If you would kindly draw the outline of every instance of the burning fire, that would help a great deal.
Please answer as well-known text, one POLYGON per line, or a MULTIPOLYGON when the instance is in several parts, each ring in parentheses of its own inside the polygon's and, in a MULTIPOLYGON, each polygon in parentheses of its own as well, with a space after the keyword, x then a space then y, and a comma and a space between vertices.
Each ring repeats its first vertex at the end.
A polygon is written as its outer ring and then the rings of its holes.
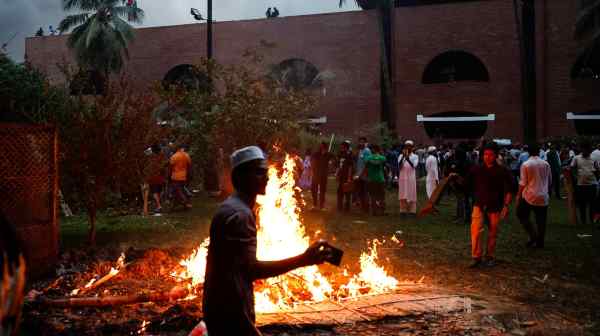
MULTIPOLYGON (((360 273, 350 277, 348 270, 343 270, 343 277, 348 279, 347 284, 337 284, 322 274, 317 266, 311 266, 298 269, 281 276, 264 280, 255 286, 255 308, 257 312, 273 312, 292 309, 295 303, 321 301, 330 299, 351 298, 369 294, 378 294, 395 290, 399 284, 398 280, 387 274, 386 270, 378 264, 378 255, 377 248, 384 243, 374 239, 369 245, 367 252, 363 252, 360 257, 360 273)), ((310 243, 301 219, 299 190, 296 186, 294 172, 295 162, 291 157, 287 156, 281 171, 272 166, 269 170, 269 180, 265 194, 257 197, 259 225, 257 235, 258 242, 257 259, 262 260, 279 260, 303 253, 310 243)), ((171 274, 181 281, 190 281, 192 288, 203 283, 206 264, 206 258, 209 239, 207 238, 189 257, 181 261, 182 271, 171 274)))

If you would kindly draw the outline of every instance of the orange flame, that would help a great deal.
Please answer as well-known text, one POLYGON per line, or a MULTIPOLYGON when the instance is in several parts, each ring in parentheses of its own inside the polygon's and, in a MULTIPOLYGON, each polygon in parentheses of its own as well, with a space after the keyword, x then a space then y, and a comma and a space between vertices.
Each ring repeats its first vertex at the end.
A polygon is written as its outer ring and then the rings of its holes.
MULTIPOLYGON (((311 266, 298 269, 281 276, 267 279, 255 287, 255 310, 262 313, 293 309, 294 304, 310 301, 321 301, 337 298, 352 298, 367 294, 377 294, 395 290, 400 282, 388 274, 383 267, 378 265, 377 247, 384 244, 376 239, 371 242, 367 252, 363 252, 360 257, 360 273, 349 278, 348 283, 336 286, 320 272, 318 266, 311 266)), ((265 194, 257 197, 258 212, 257 255, 258 260, 279 260, 295 256, 304 252, 310 243, 301 219, 301 210, 302 201, 300 191, 296 186, 294 173, 295 161, 287 155, 281 171, 272 165, 269 170, 269 180, 265 194)), ((189 257, 181 261, 182 271, 170 273, 181 281, 190 281, 192 288, 204 282, 207 250, 209 242, 208 237, 189 257)), ((342 275, 347 278, 349 273, 345 268, 342 275)))

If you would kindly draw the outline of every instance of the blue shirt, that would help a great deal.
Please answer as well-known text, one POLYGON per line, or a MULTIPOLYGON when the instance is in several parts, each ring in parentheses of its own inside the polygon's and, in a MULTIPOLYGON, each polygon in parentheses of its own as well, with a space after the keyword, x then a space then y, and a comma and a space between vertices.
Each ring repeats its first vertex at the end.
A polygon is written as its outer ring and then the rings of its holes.
POLYGON ((365 167, 366 163, 366 159, 371 155, 371 152, 369 148, 365 147, 365 148, 361 150, 360 149, 357 157, 356 170, 356 174, 357 176, 361 176, 365 167))

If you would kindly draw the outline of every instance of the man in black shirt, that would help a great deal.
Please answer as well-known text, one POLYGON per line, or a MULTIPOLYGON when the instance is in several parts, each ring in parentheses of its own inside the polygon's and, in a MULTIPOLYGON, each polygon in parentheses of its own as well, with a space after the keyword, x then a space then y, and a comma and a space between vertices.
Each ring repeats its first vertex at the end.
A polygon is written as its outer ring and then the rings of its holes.
POLYGON ((325 198, 327 187, 327 183, 329 163, 332 157, 331 153, 329 153, 326 142, 322 142, 319 147, 318 151, 312 155, 311 159, 312 171, 312 183, 311 187, 314 209, 318 209, 323 210, 325 205, 325 198))
POLYGON ((348 187, 352 185, 354 165, 354 159, 350 147, 349 142, 346 141, 341 144, 340 152, 338 158, 338 168, 336 174, 338 183, 337 196, 337 207, 338 211, 350 211, 351 195, 352 190, 348 187))
POLYGON ((486 266, 495 266, 495 254, 496 240, 500 223, 507 215, 514 191, 512 177, 510 171, 505 167, 497 164, 497 156, 498 150, 494 143, 490 143, 485 146, 483 152, 483 164, 472 167, 466 179, 466 190, 472 194, 474 203, 471 218, 471 232, 472 254, 473 262, 470 267, 475 268, 483 265, 483 252, 482 239, 485 217, 489 222, 486 250, 486 266))
POLYGON ((250 146, 234 152, 231 157, 232 177, 235 193, 222 203, 213 218, 210 229, 210 244, 208 250, 203 297, 203 310, 208 332, 212 336, 256 336, 261 334, 254 325, 255 319, 253 285, 254 280, 277 276, 299 267, 322 263, 332 254, 326 242, 320 241, 310 246, 303 254, 280 261, 260 261, 256 259, 257 240, 256 221, 253 209, 257 195, 265 193, 268 178, 266 161, 261 148, 250 146))

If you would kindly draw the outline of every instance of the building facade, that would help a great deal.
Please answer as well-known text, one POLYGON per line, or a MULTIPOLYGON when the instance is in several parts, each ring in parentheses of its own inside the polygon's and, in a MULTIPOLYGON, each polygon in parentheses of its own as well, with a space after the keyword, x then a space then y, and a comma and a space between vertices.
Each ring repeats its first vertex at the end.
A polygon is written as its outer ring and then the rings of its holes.
MULTIPOLYGON (((420 1, 402 2, 392 10, 391 31, 392 115, 398 136, 422 142, 445 138, 506 138, 522 142, 524 126, 520 31, 522 19, 510 0, 481 0, 437 3, 420 1)), ((353 136, 366 126, 382 122, 380 50, 381 44, 376 10, 214 23, 214 58, 225 65, 241 62, 245 49, 265 46, 265 74, 275 68, 288 72, 300 83, 318 82, 320 102, 314 116, 325 123, 320 126, 324 131, 353 136)), ((535 40, 536 112, 537 138, 543 138, 577 134, 576 123, 593 124, 600 108, 599 79, 579 77, 591 62, 581 59, 579 43, 573 37, 574 26, 579 7, 576 1, 554 0, 532 0, 535 7, 535 40)), ((130 58, 124 69, 140 88, 176 75, 185 66, 196 63, 206 54, 206 24, 185 25, 137 29, 137 39, 130 48, 130 58)), ((64 36, 30 37, 26 43, 26 57, 31 64, 45 73, 57 84, 64 81, 57 64, 63 62, 74 63, 64 36)))

